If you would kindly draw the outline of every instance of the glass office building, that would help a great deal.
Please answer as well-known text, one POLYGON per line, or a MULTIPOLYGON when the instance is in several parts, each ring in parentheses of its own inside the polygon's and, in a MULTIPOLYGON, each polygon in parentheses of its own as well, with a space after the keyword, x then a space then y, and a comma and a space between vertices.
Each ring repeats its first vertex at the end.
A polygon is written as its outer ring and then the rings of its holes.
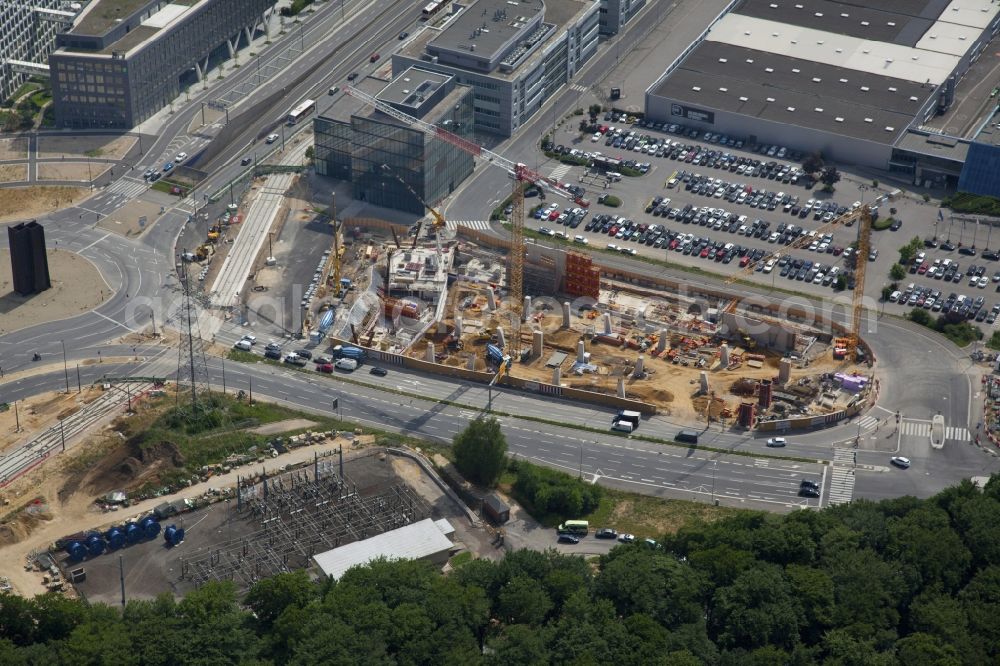
MULTIPOLYGON (((373 111, 367 115, 352 115, 349 122, 320 116, 314 122, 316 166, 318 174, 351 181, 354 199, 379 206, 419 214, 426 212, 421 200, 435 206, 473 172, 474 161, 471 155, 446 142, 428 135, 380 112, 373 111)), ((444 128, 460 136, 472 139, 474 106, 471 88, 456 84, 452 76, 411 68, 385 87, 376 97, 410 115, 444 128)))

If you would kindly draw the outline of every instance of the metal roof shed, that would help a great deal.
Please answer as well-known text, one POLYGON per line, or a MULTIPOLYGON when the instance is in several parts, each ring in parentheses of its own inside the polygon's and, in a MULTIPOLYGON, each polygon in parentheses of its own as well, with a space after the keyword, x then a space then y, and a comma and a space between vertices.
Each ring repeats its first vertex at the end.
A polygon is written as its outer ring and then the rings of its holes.
POLYGON ((445 520, 436 521, 429 518, 367 539, 342 546, 316 555, 314 559, 324 574, 338 580, 346 571, 355 566, 364 565, 381 557, 392 559, 429 559, 433 561, 443 563, 453 545, 442 529, 452 532, 454 528, 445 520))

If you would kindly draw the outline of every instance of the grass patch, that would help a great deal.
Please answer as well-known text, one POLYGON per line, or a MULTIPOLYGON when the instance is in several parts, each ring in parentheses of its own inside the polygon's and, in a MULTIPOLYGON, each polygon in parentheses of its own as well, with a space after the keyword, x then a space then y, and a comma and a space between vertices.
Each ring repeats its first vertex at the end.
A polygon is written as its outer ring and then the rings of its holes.
POLYGON ((104 153, 103 149, 100 148, 88 149, 84 154, 89 157, 96 158, 101 157, 104 153))
POLYGON ((963 213, 1000 216, 1000 199, 993 197, 963 192, 958 193, 942 199, 941 206, 949 208, 955 212, 963 213))
POLYGON ((606 206, 616 208, 622 205, 621 199, 616 196, 612 195, 608 195, 602 203, 606 206))
POLYGON ((469 551, 463 551, 450 559, 449 563, 453 569, 457 569, 467 564, 473 560, 473 554, 469 551))
POLYGON ((191 187, 163 179, 160 179, 151 186, 151 189, 173 195, 178 196, 185 196, 191 187), (173 188, 179 188, 180 192, 174 192, 173 188))
POLYGON ((994 350, 1000 351, 1000 330, 992 334, 990 338, 986 343, 986 346, 994 350))
POLYGON ((876 231, 881 231, 888 230, 895 221, 894 217, 887 217, 885 218, 880 218, 872 223, 872 229, 876 231))
POLYGON ((234 348, 231 348, 226 355, 226 359, 238 362, 253 363, 262 360, 271 360, 269 359, 264 359, 250 352, 234 348))
POLYGON ((15 101, 28 94, 41 89, 42 85, 36 82, 28 80, 24 83, 4 102, 4 106, 11 107, 15 101))

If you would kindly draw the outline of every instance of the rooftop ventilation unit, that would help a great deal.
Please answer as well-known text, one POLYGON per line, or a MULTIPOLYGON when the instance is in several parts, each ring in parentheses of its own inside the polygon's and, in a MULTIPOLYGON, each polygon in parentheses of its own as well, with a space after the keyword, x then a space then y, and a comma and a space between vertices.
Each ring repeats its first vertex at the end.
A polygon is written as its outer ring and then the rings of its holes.
POLYGON ((823 108, 819 107, 815 107, 814 110, 816 112, 821 113, 825 110, 823 108))
POLYGON ((844 78, 842 78, 838 80, 842 83, 848 83, 848 79, 844 78))
POLYGON ((769 97, 765 99, 767 100, 766 101, 770 103, 774 103, 776 101, 775 98, 769 97))
POLYGON ((748 100, 748 98, 744 96, 740 96, 739 99, 742 102, 747 102, 748 100))
POLYGON ((719 91, 724 93, 728 92, 728 88, 724 87, 720 87, 719 90, 719 91))
POLYGON ((835 121, 838 122, 843 123, 845 118, 837 116, 839 117, 835 117, 835 121))
POLYGON ((692 86, 692 90, 698 92, 702 91, 701 90, 700 86, 692 86))
POLYGON ((868 123, 872 123, 873 121, 873 119, 871 118, 866 118, 868 117, 864 118, 864 122, 868 123))
POLYGON ((795 111, 795 107, 791 106, 787 106, 789 107, 786 107, 788 112, 793 112, 795 111))
POLYGON ((861 21, 861 25, 864 26, 868 26, 871 24, 867 21, 861 21))
POLYGON ((893 132, 894 130, 894 128, 890 126, 886 126, 885 129, 888 132, 893 132))

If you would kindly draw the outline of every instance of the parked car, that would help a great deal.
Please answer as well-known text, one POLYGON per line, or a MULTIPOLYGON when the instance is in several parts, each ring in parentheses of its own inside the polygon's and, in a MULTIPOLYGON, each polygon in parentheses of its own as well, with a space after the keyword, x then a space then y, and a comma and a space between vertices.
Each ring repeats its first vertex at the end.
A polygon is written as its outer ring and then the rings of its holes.
POLYGON ((579 544, 580 540, 578 537, 571 534, 560 534, 558 538, 558 543, 579 544))
POLYGON ((188 155, 186 152, 180 152, 175 156, 174 161, 179 164, 180 163, 187 159, 188 155))
POLYGON ((624 533, 618 536, 618 541, 622 543, 633 543, 635 540, 635 535, 628 533, 624 533))
POLYGON ((595 537, 601 539, 616 539, 618 535, 615 529, 609 528, 601 528, 595 533, 595 537))
POLYGON ((324 373, 333 373, 333 367, 332 363, 321 363, 316 365, 316 370, 324 373))
POLYGON ((380 58, 380 54, 378 53, 373 53, 370 57, 370 62, 373 63, 379 60, 380 58))

